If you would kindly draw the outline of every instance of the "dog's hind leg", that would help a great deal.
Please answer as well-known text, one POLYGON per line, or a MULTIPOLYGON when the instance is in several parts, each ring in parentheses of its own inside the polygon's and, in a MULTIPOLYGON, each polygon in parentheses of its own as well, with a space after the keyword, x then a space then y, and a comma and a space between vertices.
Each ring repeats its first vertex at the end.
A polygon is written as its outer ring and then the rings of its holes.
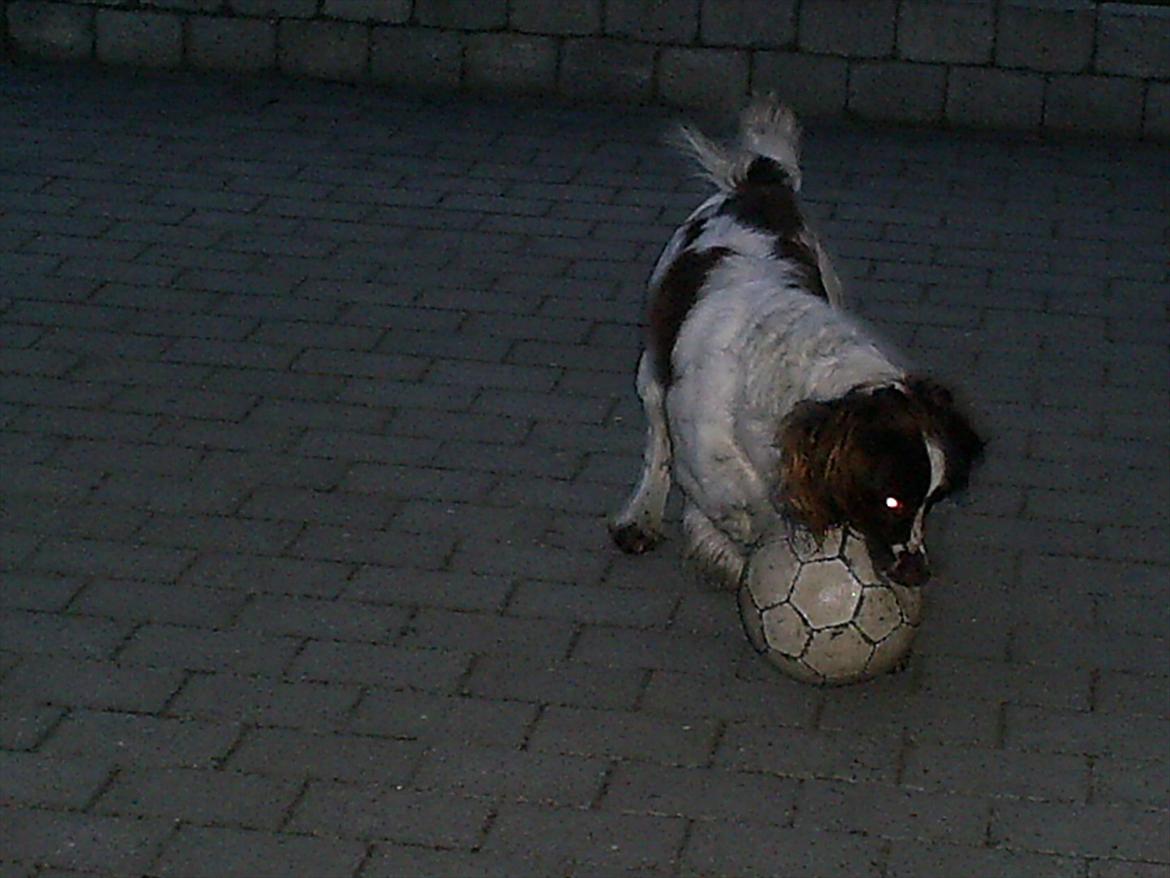
POLYGON ((637 390, 642 403, 646 419, 646 441, 640 478, 622 509, 610 520, 609 527, 613 540, 624 552, 638 554, 648 551, 662 540, 661 528, 664 510, 670 487, 671 442, 666 418, 664 389, 655 372, 654 358, 649 351, 644 351, 640 360, 637 375, 637 390))
POLYGON ((746 561, 741 549, 724 533, 693 503, 688 500, 684 505, 683 518, 683 529, 686 540, 685 556, 702 574, 717 581, 723 588, 735 588, 739 583, 746 561))

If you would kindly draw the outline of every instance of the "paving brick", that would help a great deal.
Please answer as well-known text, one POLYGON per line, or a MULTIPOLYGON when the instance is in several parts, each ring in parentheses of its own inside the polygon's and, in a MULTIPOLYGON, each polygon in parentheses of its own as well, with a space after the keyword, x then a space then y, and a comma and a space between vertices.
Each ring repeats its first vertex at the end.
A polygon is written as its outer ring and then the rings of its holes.
POLYGON ((166 718, 135 713, 121 713, 101 711, 72 710, 41 748, 42 753, 62 757, 80 757, 107 762, 128 768, 175 766, 208 768, 226 755, 239 735, 239 729, 230 723, 214 723, 166 718))
POLYGON ((408 0, 396 0, 390 3, 367 0, 326 0, 322 8, 323 15, 356 21, 386 23, 404 23, 410 18, 411 4, 408 0))
POLYGON ((741 102, 747 91, 749 74, 749 60, 746 52, 723 49, 668 48, 663 51, 659 61, 658 82, 658 94, 671 104, 694 107, 717 106, 734 106, 741 102))
POLYGON ((479 654, 527 656, 540 659, 555 660, 566 656, 574 636, 574 627, 566 623, 547 620, 528 620, 477 612, 458 612, 442 609, 423 609, 413 616, 402 640, 403 645, 424 648, 459 649, 479 654))
POLYGON ((94 807, 98 813, 152 817, 168 817, 176 820, 274 830, 298 793, 299 785, 296 781, 204 769, 164 768, 126 771, 119 774, 94 807))
MULTIPOLYGON (((1105 757, 1097 757, 1092 760, 1092 778, 1094 801, 1098 803, 1136 803, 1149 807, 1159 807, 1164 804, 1170 791, 1170 764, 1162 761, 1153 762, 1105 757)), ((1147 757, 1156 756, 1152 752, 1147 757)))
POLYGON ((504 576, 489 576, 473 572, 464 573, 445 571, 412 571, 407 574, 388 566, 363 566, 346 588, 347 598, 374 603, 389 603, 410 606, 425 606, 461 610, 497 610, 503 605, 512 588, 510 580, 504 576))
POLYGON ((752 89, 759 91, 771 90, 784 95, 784 100, 803 118, 837 115, 843 113, 847 100, 848 61, 840 58, 792 52, 758 51, 752 54, 752 89))
POLYGON ((995 26, 995 11, 992 6, 979 0, 951 0, 941 3, 924 0, 911 0, 901 4, 898 20, 897 45, 899 56, 914 61, 979 64, 991 61, 995 26))
POLYGON ((848 110, 868 119, 877 116, 908 122, 924 123, 940 119, 944 106, 945 72, 934 66, 881 61, 855 63, 851 69, 848 110))
POLYGON ((200 555, 183 576, 184 583, 215 588, 283 594, 335 597, 342 591, 353 569, 352 565, 336 561, 280 557, 270 557, 224 552, 208 552, 200 555))
POLYGON ((1144 134, 1154 138, 1165 139, 1170 136, 1170 86, 1161 83, 1153 82, 1148 85, 1145 109, 1145 123, 1144 134))
POLYGON ((440 794, 372 785, 359 786, 316 782, 310 784, 307 793, 298 805, 288 828, 295 832, 328 833, 345 837, 386 840, 429 847, 470 848, 478 843, 482 827, 492 809, 491 803, 472 799, 459 799, 440 794))
POLYGON ((111 770, 99 761, 95 762, 70 759, 60 759, 32 753, 0 752, 0 797, 7 803, 61 809, 83 809, 104 785, 111 770))
POLYGON ((450 746, 454 744, 501 748, 515 748, 524 743, 537 713, 537 706, 511 702, 409 691, 366 691, 352 718, 349 726, 358 733, 415 739, 429 745, 450 746))
POLYGON ((590 811, 571 812, 528 805, 502 806, 482 848, 487 852, 513 856, 525 854, 534 858, 545 869, 562 867, 572 862, 601 867, 645 868, 670 863, 682 842, 685 824, 678 818, 612 814, 590 811), (540 839, 556 836, 559 842, 552 850, 540 844, 540 839), (570 812, 573 816, 571 821, 565 820, 570 812))
POLYGON ((16 0, 7 5, 7 32, 17 48, 34 56, 58 60, 76 60, 90 57, 93 51, 92 10, 61 3, 44 3, 16 0))
POLYGON ((699 0, 667 0, 651 4, 640 3, 633 0, 615 0, 605 6, 605 33, 653 43, 684 43, 692 41, 698 30, 699 0))
POLYGON ((329 735, 284 729, 252 729, 228 760, 227 767, 233 770, 273 776, 358 782, 374 777, 389 785, 404 784, 412 773, 419 758, 421 748, 414 742, 362 736, 329 735))
POLYGON ((361 683, 380 687, 421 689, 426 691, 449 692, 463 675, 469 661, 468 653, 430 649, 412 649, 376 644, 315 640, 308 643, 291 665, 290 674, 299 679, 324 682, 361 683))
POLYGON ((719 45, 775 47, 789 45, 795 40, 796 10, 798 4, 789 1, 777 3, 760 0, 732 0, 732 2, 700 3, 700 41, 707 45, 719 45))
POLYGON ((153 870, 157 875, 193 878, 274 878, 296 870, 303 870, 321 878, 349 878, 363 859, 366 850, 362 844, 333 839, 220 827, 183 826, 173 839, 169 840, 153 870))
POLYGON ((1162 811, 1131 806, 1065 804, 1040 807, 1033 803, 1003 803, 995 805, 991 828, 991 842, 1017 848, 1073 855, 1144 860, 1165 863, 1170 862, 1170 851, 1165 834, 1166 814, 1162 811))
POLYGON ((999 721, 999 708, 982 703, 900 693, 892 687, 880 693, 876 687, 863 693, 845 690, 829 693, 820 722, 822 728, 859 734, 884 735, 903 730, 913 741, 925 743, 946 743, 991 746, 996 740, 999 721))
POLYGON ((1090 705, 1091 676, 1089 671, 1069 668, 1056 669, 1042 665, 1026 664, 1022 656, 1014 663, 949 658, 932 654, 923 660, 921 690, 924 694, 944 698, 966 697, 989 702, 1007 702, 1048 706, 1059 709, 1086 710, 1090 705))
POLYGON ((894 48, 896 5, 886 0, 876 3, 859 4, 848 0, 812 0, 801 5, 798 29, 801 48, 818 54, 833 54, 854 57, 880 57, 888 55, 894 48))
POLYGON ((947 88, 946 117, 951 123, 996 128, 1035 128, 1041 120, 1045 82, 1041 76, 1020 72, 978 68, 954 68, 951 73, 947 88))
POLYGON ((83 580, 71 577, 14 573, 5 573, 5 587, 0 593, 0 604, 6 607, 50 612, 62 610, 82 588, 83 580))
POLYGON ((673 595, 656 592, 650 589, 615 588, 536 581, 524 581, 519 584, 509 600, 508 610, 510 614, 526 617, 572 620, 590 624, 621 625, 633 628, 646 628, 663 625, 670 619, 675 600, 673 595))
POLYGON ((1102 9, 1098 23, 1096 69, 1104 73, 1150 78, 1163 78, 1170 75, 1170 51, 1166 48, 1170 37, 1170 15, 1158 8, 1132 8, 1119 6, 1102 9))
POLYGON ((794 780, 765 775, 694 768, 670 767, 624 763, 617 767, 607 786, 601 808, 628 814, 678 815, 703 819, 771 823, 781 826, 790 826, 799 783, 794 780))
POLYGON ((95 707, 101 709, 158 710, 178 687, 182 677, 178 671, 141 667, 131 667, 104 661, 80 660, 74 657, 43 656, 28 658, 6 676, 0 686, 6 697, 26 702, 95 707))
POLYGON ((744 680, 728 676, 718 677, 687 674, 666 670, 654 670, 651 675, 641 707, 649 713, 673 717, 693 717, 696 712, 696 705, 702 704, 706 716, 724 720, 765 716, 785 725, 802 726, 811 723, 817 704, 812 692, 804 688, 776 684, 780 681, 774 676, 761 680, 744 680))
POLYGON ((547 37, 497 33, 472 35, 468 38, 465 56, 465 81, 470 87, 515 91, 544 91, 551 88, 556 79, 557 49, 554 41, 547 37))
POLYGON ((519 0, 510 5, 509 22, 512 27, 525 32, 552 34, 592 34, 601 30, 603 4, 596 0, 574 0, 560 4, 554 9, 536 0, 519 0))
POLYGON ((622 759, 673 765, 701 766, 707 763, 719 726, 715 721, 702 717, 691 720, 654 717, 639 712, 609 711, 571 707, 549 707, 542 712, 540 720, 531 735, 530 746, 535 750, 622 759))
POLYGON ((14 610, 0 612, 0 640, 9 650, 32 654, 69 655, 89 659, 109 658, 129 633, 130 624, 111 621, 101 621, 54 613, 14 610))
POLYGON ((265 676, 243 676, 227 672, 193 674, 168 706, 169 713, 181 717, 193 717, 287 726, 333 728, 340 724, 359 698, 360 690, 357 684, 290 682, 265 676))
POLYGON ((299 646, 299 641, 291 637, 271 637, 260 635, 253 631, 223 631, 173 625, 147 624, 136 630, 119 654, 120 660, 128 664, 179 668, 204 671, 231 670, 241 673, 278 673, 290 660, 299 646))
POLYGON ((996 62, 1002 65, 1049 72, 1074 72, 1086 70, 1092 58, 1095 26, 1095 11, 1089 3, 1037 3, 1032 0, 1009 0, 1000 10, 996 41, 996 62))
POLYGON ((98 59, 106 63, 131 64, 148 67, 174 67, 180 64, 182 49, 181 18, 167 14, 107 9, 98 9, 95 14, 96 52, 98 59))
POLYGON ((271 22, 246 19, 196 17, 190 19, 186 52, 187 60, 196 67, 214 70, 260 70, 273 68, 276 64, 276 30, 271 22))
POLYGON ((826 878, 833 875, 846 874, 860 878, 875 878, 882 874, 882 843, 877 839, 838 833, 812 833, 803 829, 781 828, 769 823, 699 821, 695 823, 684 848, 682 860, 684 875, 706 875, 714 872, 732 878, 747 878, 759 875, 761 864, 783 863, 784 874, 793 878, 826 878))
POLYGON ((1049 84, 1045 103, 1044 126, 1049 129, 1061 131, 1084 131, 1089 129, 1128 136, 1136 136, 1140 130, 1142 103, 1141 84, 1136 80, 1118 77, 1069 76, 1053 76, 1049 84))
POLYGON ((898 735, 877 733, 870 735, 815 732, 807 729, 782 727, 772 720, 748 720, 729 723, 716 751, 714 764, 743 771, 762 772, 796 778, 836 779, 853 783, 891 783, 896 779, 901 745, 898 735))
POLYGON ((1005 746, 1015 749, 1053 753, 1066 753, 1111 756, 1135 759, 1148 758, 1148 749, 1141 743, 1146 735, 1170 731, 1170 721, 1155 717, 1054 711, 1008 705, 1005 712, 1005 746))
POLYGON ((431 790, 451 796, 485 797, 586 808, 599 794, 607 776, 608 763, 604 760, 533 752, 456 745, 433 748, 426 753, 412 784, 421 790, 431 790))
POLYGON ((698 675, 723 675, 742 653, 743 644, 737 631, 734 639, 688 636, 680 631, 671 630, 664 632, 612 627, 589 626, 583 629, 575 643, 573 654, 575 660, 614 667, 649 668, 668 670, 698 675))
POLYGON ((1081 756, 1023 753, 1018 751, 952 747, 944 745, 923 745, 910 748, 904 759, 901 784, 911 788, 939 792, 955 792, 967 795, 1010 797, 1025 799, 1080 801, 1087 797, 1089 787, 1088 760, 1081 756))
POLYGON ((879 785, 816 781, 803 785, 797 804, 798 813, 796 827, 826 831, 860 830, 865 834, 895 839, 924 838, 973 845, 980 843, 986 835, 990 808, 979 798, 930 794, 879 785))
POLYGON ((429 849, 406 845, 385 845, 379 844, 362 870, 371 878, 394 878, 401 875, 431 876, 458 875, 479 878, 504 878, 525 873, 532 865, 530 859, 524 857, 492 856, 481 853, 455 850, 429 849))
POLYGON ((420 25, 470 30, 487 30, 501 27, 506 23, 507 9, 505 0, 489 0, 469 6, 456 0, 435 0, 419 7, 416 13, 420 25))
POLYGON ((334 80, 356 80, 363 77, 367 68, 369 32, 367 28, 355 23, 281 20, 279 24, 279 63, 282 70, 294 74, 334 80))
POLYGON ((370 53, 370 76, 376 82, 384 82, 414 89, 452 89, 458 86, 462 76, 464 38, 462 34, 435 30, 395 27, 374 29, 371 36, 370 53))
POLYGON ((485 656, 474 663, 466 687, 471 694, 481 697, 498 698, 562 705, 585 705, 627 709, 632 707, 642 687, 644 673, 634 669, 619 669, 574 663, 552 663, 523 658, 485 656))
POLYGON ((163 840, 170 831, 170 822, 162 819, 140 819, 91 815, 76 813, 1 807, 0 811, 5 829, 5 857, 94 874, 94 870, 113 871, 117 874, 144 874, 163 840))
POLYGON ((1144 864, 1131 861, 1114 861, 1097 860, 1090 863, 1090 878, 1156 878, 1165 873, 1165 865, 1148 863, 1144 864))
POLYGON ((1005 878, 1077 878, 1082 874, 1083 861, 1075 858, 1054 856, 1010 850, 959 846, 936 843, 893 845, 886 873, 890 878, 907 878, 951 874, 981 874, 1001 876, 1005 878))

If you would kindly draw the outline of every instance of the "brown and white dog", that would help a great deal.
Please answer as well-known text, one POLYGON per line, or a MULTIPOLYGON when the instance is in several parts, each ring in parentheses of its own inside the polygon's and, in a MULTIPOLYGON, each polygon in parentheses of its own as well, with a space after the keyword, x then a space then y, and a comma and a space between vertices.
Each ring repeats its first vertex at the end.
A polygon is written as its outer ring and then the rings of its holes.
POLYGON ((657 544, 672 474, 684 494, 683 523, 688 557, 732 587, 738 582, 752 546, 779 524, 803 526, 819 537, 831 526, 849 527, 865 539, 874 563, 885 576, 904 585, 922 585, 929 577, 923 523, 930 505, 965 486, 983 443, 943 386, 908 373, 888 346, 843 310, 840 284, 825 251, 799 212, 799 126, 792 112, 771 98, 755 100, 743 113, 740 144, 725 149, 692 129, 682 128, 682 144, 718 189, 673 234, 651 275, 648 337, 637 370, 637 386, 648 424, 642 474, 626 504, 609 524, 614 540, 625 552, 642 553, 657 544))

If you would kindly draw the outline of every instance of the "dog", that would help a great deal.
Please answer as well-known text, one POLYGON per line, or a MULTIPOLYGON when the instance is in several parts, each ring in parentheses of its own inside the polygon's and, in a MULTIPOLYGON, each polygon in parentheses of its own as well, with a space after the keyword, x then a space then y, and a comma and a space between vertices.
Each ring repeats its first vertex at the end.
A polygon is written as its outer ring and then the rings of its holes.
POLYGON ((907 586, 922 586, 931 576, 924 539, 925 517, 932 504, 963 489, 985 444, 944 386, 908 371, 897 353, 845 310, 841 284, 823 244, 803 218, 797 198, 801 185, 799 124, 793 112, 773 98, 757 98, 742 113, 739 144, 725 148, 690 127, 680 128, 679 146, 693 158, 716 189, 671 236, 650 276, 646 341, 637 366, 636 387, 648 422, 642 472, 625 505, 608 523, 613 540, 626 553, 645 553, 661 541, 663 515, 673 476, 684 496, 682 522, 688 559, 731 588, 738 583, 753 547, 777 526, 806 528, 819 542, 830 528, 847 527, 864 539, 875 566, 886 579, 907 586))

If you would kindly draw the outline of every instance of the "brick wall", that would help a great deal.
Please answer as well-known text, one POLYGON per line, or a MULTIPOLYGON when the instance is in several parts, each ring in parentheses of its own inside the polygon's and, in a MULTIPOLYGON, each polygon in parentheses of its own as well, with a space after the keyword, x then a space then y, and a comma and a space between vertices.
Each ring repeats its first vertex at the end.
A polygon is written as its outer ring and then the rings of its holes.
POLYGON ((713 107, 736 105, 751 91, 776 90, 807 115, 842 115, 913 123, 1103 133, 1170 141, 1170 5, 1097 2, 1085 0, 548 0, 2 0, 9 53, 26 57, 230 71, 278 70, 291 75, 445 90, 455 88, 553 94, 572 99, 646 101, 713 107))

